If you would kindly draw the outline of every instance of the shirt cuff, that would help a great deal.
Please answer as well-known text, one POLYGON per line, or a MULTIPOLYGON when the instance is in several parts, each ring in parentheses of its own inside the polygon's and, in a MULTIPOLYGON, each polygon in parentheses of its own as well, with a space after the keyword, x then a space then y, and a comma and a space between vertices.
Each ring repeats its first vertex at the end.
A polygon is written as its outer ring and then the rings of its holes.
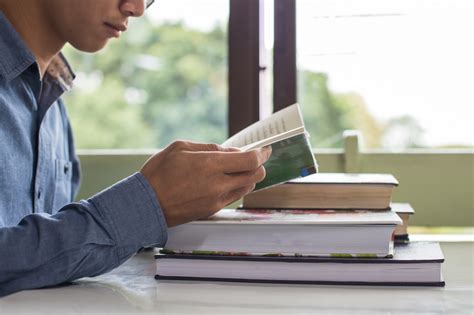
POLYGON ((142 174, 138 172, 124 179, 107 189, 88 199, 99 211, 110 224, 115 235, 114 236, 119 246, 124 247, 123 255, 127 255, 125 248, 135 247, 139 248, 152 246, 163 247, 167 240, 167 224, 161 207, 154 191, 148 182, 142 174))

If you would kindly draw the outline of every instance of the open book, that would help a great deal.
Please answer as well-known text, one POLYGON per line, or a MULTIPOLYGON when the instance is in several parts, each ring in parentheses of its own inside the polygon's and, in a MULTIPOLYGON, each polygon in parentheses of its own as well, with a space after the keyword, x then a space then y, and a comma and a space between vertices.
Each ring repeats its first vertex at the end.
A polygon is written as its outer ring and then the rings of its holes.
POLYGON ((298 104, 293 104, 260 121, 255 123, 236 134, 221 144, 225 147, 238 147, 245 151, 266 146, 271 145, 272 149, 272 154, 270 158, 264 165, 266 172, 266 178, 256 186, 255 190, 259 190, 265 188, 296 178, 306 176, 317 172, 317 163, 311 150, 311 146, 308 139, 309 136, 305 129, 300 109, 298 104))

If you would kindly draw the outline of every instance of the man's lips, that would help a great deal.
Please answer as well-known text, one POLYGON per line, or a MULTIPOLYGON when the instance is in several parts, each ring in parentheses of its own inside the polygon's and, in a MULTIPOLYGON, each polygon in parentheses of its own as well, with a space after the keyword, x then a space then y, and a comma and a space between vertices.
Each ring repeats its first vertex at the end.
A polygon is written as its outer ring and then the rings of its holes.
POLYGON ((115 24, 107 22, 104 22, 105 28, 106 26, 107 31, 110 36, 118 38, 120 36, 121 32, 125 32, 127 30, 127 26, 123 24, 115 24))

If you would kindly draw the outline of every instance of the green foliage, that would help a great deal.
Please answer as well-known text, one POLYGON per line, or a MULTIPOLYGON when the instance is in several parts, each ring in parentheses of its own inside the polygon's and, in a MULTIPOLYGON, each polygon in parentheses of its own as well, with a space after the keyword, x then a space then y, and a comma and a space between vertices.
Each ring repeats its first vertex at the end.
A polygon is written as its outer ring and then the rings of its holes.
POLYGON ((334 93, 334 100, 339 108, 344 108, 344 112, 343 116, 349 127, 349 129, 355 129, 360 131, 362 135, 363 145, 367 148, 376 148, 381 146, 383 134, 385 133, 385 129, 371 114, 368 109, 364 99, 357 93, 351 92, 349 93, 334 93))
POLYGON ((93 55, 80 53, 67 46, 65 53, 78 74, 77 85, 72 93, 67 94, 65 101, 69 109, 78 147, 83 148, 124 148, 163 147, 173 140, 181 138, 196 141, 221 143, 227 138, 226 36, 223 29, 217 26, 209 33, 188 29, 179 23, 154 25, 145 18, 136 20, 132 27, 133 33, 125 34, 121 40, 112 42, 100 53, 93 55), (94 74, 98 82, 91 85, 94 80, 82 80, 89 73, 94 74))
POLYGON ((67 107, 72 118, 76 141, 81 148, 119 148, 140 147, 150 147, 152 144, 150 140, 151 130, 142 121, 139 109, 136 107, 127 103, 121 95, 124 89, 123 82, 113 78, 108 77, 101 84, 100 89, 89 91, 74 91, 70 97, 75 101, 67 107))
POLYGON ((389 120, 385 125, 384 142, 388 144, 391 148, 395 149, 416 148, 421 148, 423 130, 417 121, 412 117, 408 115, 403 116, 395 117, 389 120))
MULTIPOLYGON (((177 139, 221 143, 227 138, 227 40, 225 30, 218 25, 210 33, 188 28, 181 23, 154 24, 145 18, 135 20, 129 33, 123 35, 121 40, 111 42, 102 52, 92 55, 78 52, 67 46, 64 51, 78 75, 75 89, 65 97, 76 138, 78 148, 139 148, 162 147, 177 139)), ((342 132, 347 129, 359 129, 362 133, 367 147, 379 147, 384 130, 369 112, 362 97, 355 93, 335 93, 329 89, 327 74, 300 70, 298 75, 299 93, 298 97, 312 142, 317 147, 342 147, 342 132)), ((393 121, 385 128, 396 130, 397 124, 407 124, 403 121, 393 121)), ((416 134, 419 139, 419 131, 411 127, 416 134)), ((407 145, 419 145, 412 141, 407 145)), ((412 139, 409 132, 406 139, 412 139)))
POLYGON ((348 123, 343 119, 344 110, 335 104, 332 93, 329 90, 327 83, 328 79, 326 74, 306 71, 300 71, 298 76, 299 92, 298 99, 301 104, 306 127, 311 136, 311 142, 318 147, 329 147, 342 145, 342 138, 340 138, 340 131, 349 127, 348 123))
POLYGON ((342 134, 345 129, 359 129, 366 140, 366 146, 371 147, 375 147, 379 145, 382 130, 378 124, 368 111, 362 97, 354 93, 339 94, 331 91, 328 85, 328 78, 326 74, 307 71, 300 71, 298 75, 299 92, 298 99, 301 104, 306 127, 311 136, 311 141, 314 146, 319 147, 342 147, 343 143, 342 134))

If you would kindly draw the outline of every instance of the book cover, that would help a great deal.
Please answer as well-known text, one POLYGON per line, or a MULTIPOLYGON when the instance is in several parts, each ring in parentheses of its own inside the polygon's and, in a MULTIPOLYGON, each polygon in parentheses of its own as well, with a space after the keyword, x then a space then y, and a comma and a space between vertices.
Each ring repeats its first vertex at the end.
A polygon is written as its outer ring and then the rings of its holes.
POLYGON ((300 134, 290 138, 271 144, 272 149, 272 153, 269 160, 264 165, 266 172, 266 176, 264 180, 256 185, 255 191, 256 191, 276 185, 298 177, 304 177, 317 172, 317 168, 314 156, 311 150, 311 146, 308 139, 305 134, 300 134))

